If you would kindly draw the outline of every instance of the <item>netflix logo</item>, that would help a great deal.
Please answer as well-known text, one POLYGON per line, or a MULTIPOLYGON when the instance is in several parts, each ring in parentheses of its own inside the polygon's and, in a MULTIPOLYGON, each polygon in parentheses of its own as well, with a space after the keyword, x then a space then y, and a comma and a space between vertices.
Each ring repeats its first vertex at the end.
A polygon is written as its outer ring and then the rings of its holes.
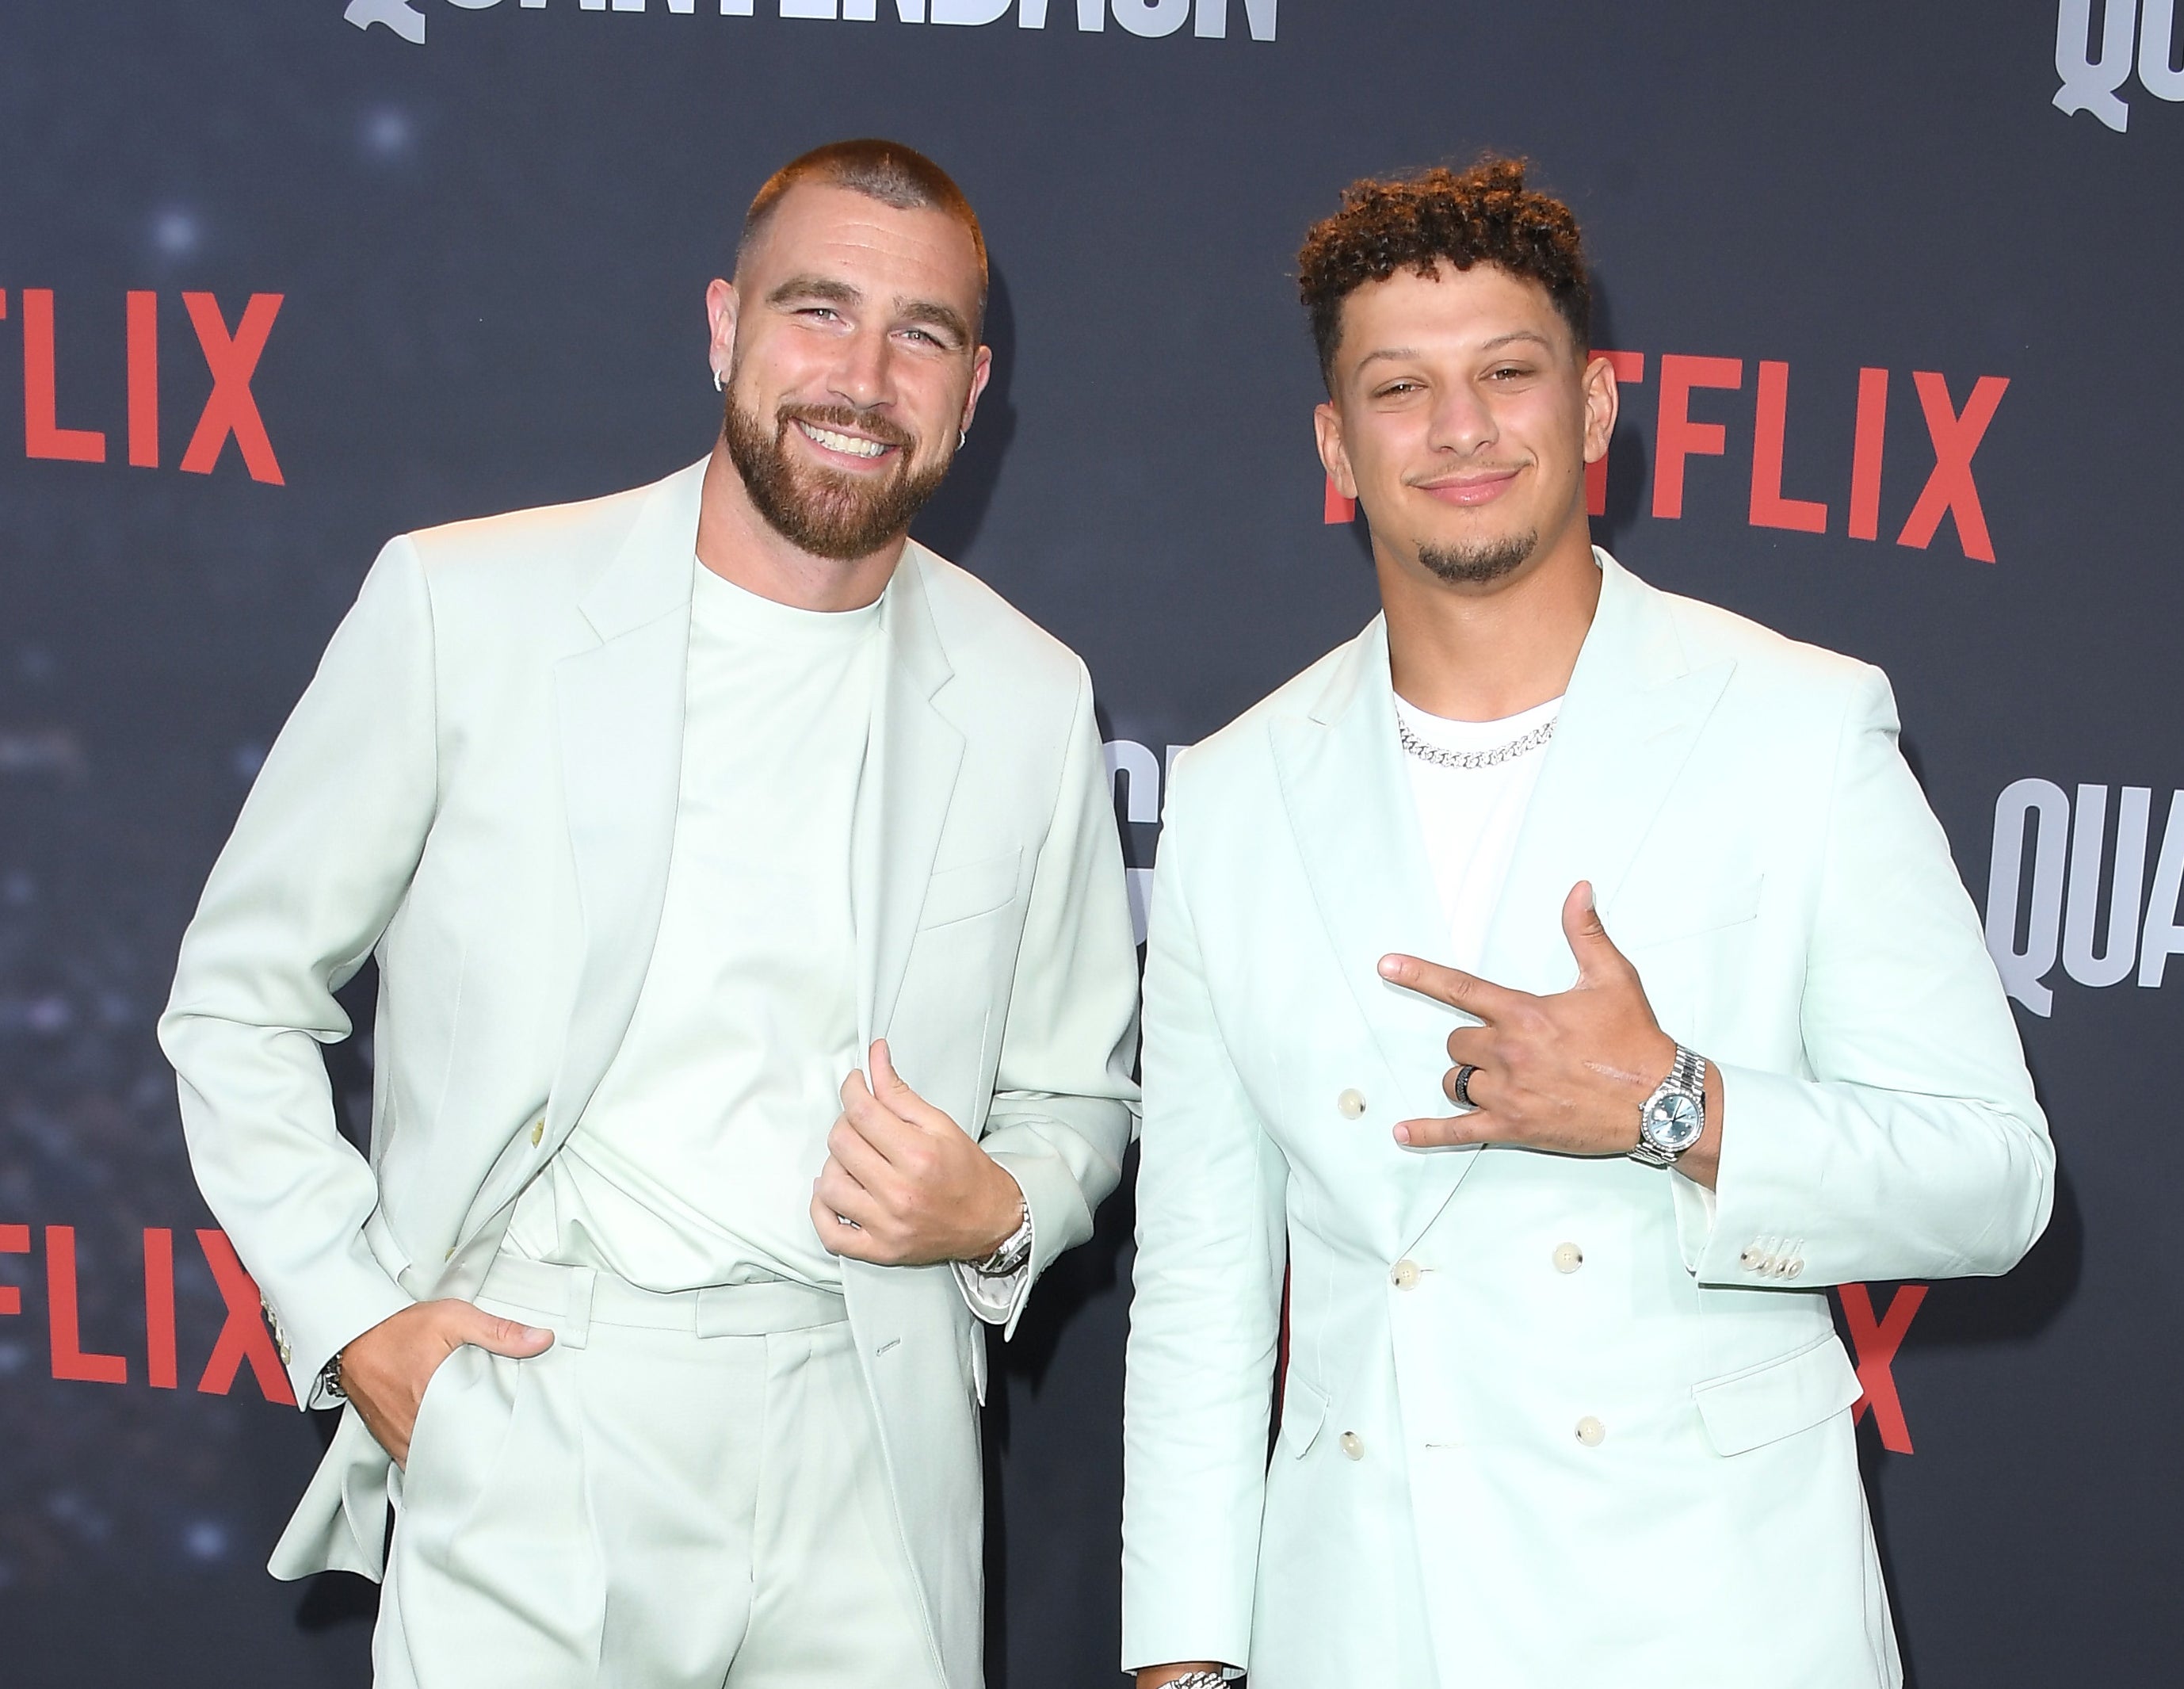
MULTIPOLYGON (((97 1348, 82 1328, 75 1228, 66 1225, 46 1225, 39 1240, 25 1224, 0 1224, 0 1257, 36 1255, 42 1243, 47 1343, 53 1379, 125 1386, 137 1378, 153 1389, 178 1390, 185 1375, 177 1335, 175 1240, 171 1228, 143 1228, 141 1235, 145 1340, 141 1355, 97 1348)), ((295 1398, 263 1316, 260 1294, 223 1231, 202 1228, 195 1233, 196 1243, 220 1292, 225 1319, 200 1370, 193 1368, 197 1391, 227 1396, 246 1367, 259 1394, 267 1401, 293 1407, 295 1398)), ((0 1319, 36 1318, 25 1309, 23 1285, 0 1281, 0 1319)))
MULTIPOLYGON (((160 296, 150 291, 128 291, 122 310, 98 326, 122 337, 125 350, 125 379, 120 393, 98 392, 64 379, 58 348, 57 296, 51 289, 23 288, 13 295, 0 288, 0 321, 12 317, 20 327, 25 454, 29 458, 98 464, 120 459, 134 468, 164 467, 161 403, 160 296), (89 421, 108 422, 118 412, 123 420, 120 441, 110 442, 109 427, 83 426, 89 421)), ((179 299, 212 385, 176 466, 186 473, 211 475, 232 441, 239 463, 253 480, 273 485, 286 484, 251 385, 282 304, 281 293, 253 293, 231 326, 213 293, 182 293, 179 299)))
MULTIPOLYGON (((1924 439, 1913 445, 1890 439, 1891 370, 1869 367, 1858 371, 1848 483, 1836 489, 1798 482, 1786 467, 1791 438, 1791 370, 1788 362, 1703 355, 1596 351, 1613 369, 1622 396, 1622 432, 1652 412, 1650 483, 1639 509, 1657 521, 1681 520, 1688 495, 1708 502, 1739 499, 1749 525, 1929 549, 1947 527, 1963 557, 1992 564, 1997 558, 1975 473, 1975 459, 2009 383, 2005 376, 1979 376, 1959 400, 1944 374, 1923 370, 1908 373, 1924 421, 1924 439), (1883 493, 1892 443, 1897 475, 1921 474, 1919 490, 1901 525, 1882 523, 1883 493), (1730 487, 1700 471, 1704 460, 1729 455, 1732 426, 1750 443, 1748 486, 1730 487)), ((1588 507, 1595 516, 1607 512, 1612 453, 1587 470, 1588 507)), ((1357 512, 1329 482, 1326 493, 1325 521, 1346 524, 1357 512)))
POLYGON ((1836 1287, 1841 1329, 1849 1348, 1862 1393, 1852 1408, 1854 1425, 1871 1413, 1879 1441, 1886 1451, 1908 1455, 1914 1452, 1910 1433, 1893 1374, 1893 1365, 1912 1324, 1930 1288, 1923 1284, 1905 1284, 1895 1289, 1885 1307, 1876 1312, 1871 1290, 1865 1284, 1850 1283, 1836 1287))

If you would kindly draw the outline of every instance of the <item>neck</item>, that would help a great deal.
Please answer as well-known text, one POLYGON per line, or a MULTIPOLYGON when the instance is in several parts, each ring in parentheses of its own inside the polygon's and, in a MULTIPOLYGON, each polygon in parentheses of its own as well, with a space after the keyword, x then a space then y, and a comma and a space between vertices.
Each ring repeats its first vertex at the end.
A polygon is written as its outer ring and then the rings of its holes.
POLYGON ((755 594, 800 609, 831 612, 859 609, 878 599, 902 555, 907 535, 898 535, 865 557, 845 562, 816 556, 797 547, 769 525, 754 505, 723 441, 716 440, 704 477, 696 545, 698 560, 715 574, 755 594))
POLYGON ((1563 537, 1507 577, 1485 584, 1451 584, 1409 558, 1390 555, 1375 539, 1374 559, 1387 624, 1393 684, 1399 695, 1418 710, 1453 720, 1493 721, 1521 713, 1563 695, 1598 605, 1602 575, 1591 555, 1588 530, 1581 515, 1563 537))

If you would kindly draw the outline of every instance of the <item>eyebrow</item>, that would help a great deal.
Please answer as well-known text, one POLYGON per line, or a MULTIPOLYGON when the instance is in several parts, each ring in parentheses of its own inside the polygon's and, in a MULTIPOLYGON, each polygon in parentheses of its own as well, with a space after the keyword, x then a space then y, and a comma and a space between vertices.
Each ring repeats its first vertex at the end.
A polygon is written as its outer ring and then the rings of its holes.
POLYGON ((906 321, 938 326, 953 335, 960 344, 968 344, 972 337, 969 326, 961 314, 950 306, 936 301, 912 300, 899 305, 899 315, 906 321))
MULTIPOLYGON (((1517 341, 1530 341, 1552 351, 1552 343, 1545 336, 1530 329, 1518 329, 1494 337, 1481 343, 1478 350, 1489 353, 1501 349, 1517 341)), ((1361 359, 1357 367, 1360 371, 1377 361, 1401 361, 1415 360, 1422 355, 1413 348, 1393 348, 1377 350, 1361 359)))
MULTIPOLYGON (((808 275, 794 276, 778 285, 767 295, 767 304, 777 306, 801 299, 852 306, 862 303, 865 296, 860 289, 838 280, 808 275)), ((970 326, 961 314, 945 304, 936 301, 914 299, 897 302, 896 315, 904 321, 941 328, 955 337, 959 344, 967 345, 972 337, 970 326)))
POLYGON ((767 296, 767 304, 777 305, 795 299, 816 299, 845 304, 859 303, 863 296, 860 290, 847 283, 815 276, 801 275, 792 277, 776 287, 767 296))

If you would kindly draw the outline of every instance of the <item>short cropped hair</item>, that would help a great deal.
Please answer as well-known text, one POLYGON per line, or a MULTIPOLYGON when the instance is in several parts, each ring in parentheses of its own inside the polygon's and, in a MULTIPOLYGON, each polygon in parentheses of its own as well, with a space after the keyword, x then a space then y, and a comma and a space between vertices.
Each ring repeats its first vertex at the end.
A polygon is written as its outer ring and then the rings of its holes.
POLYGON ((982 311, 989 285, 988 253, 979 220, 956 181, 932 159, 906 145, 883 139, 865 138, 836 142, 809 151, 782 167, 760 187, 746 213, 738 247, 738 262, 766 228, 783 198, 795 187, 806 183, 846 188, 900 210, 935 209, 956 220, 969 234, 977 255, 982 311))
POLYGON ((1570 329, 1580 354, 1590 350, 1591 293, 1577 220, 1565 203, 1526 187, 1524 160, 1490 156, 1460 173, 1440 166, 1401 178, 1359 180, 1343 191, 1341 209, 1311 227, 1299 257, 1300 292, 1307 309, 1323 373, 1331 390, 1344 303, 1357 289, 1407 269, 1429 278, 1441 260, 1462 271, 1483 262, 1540 286, 1570 329))

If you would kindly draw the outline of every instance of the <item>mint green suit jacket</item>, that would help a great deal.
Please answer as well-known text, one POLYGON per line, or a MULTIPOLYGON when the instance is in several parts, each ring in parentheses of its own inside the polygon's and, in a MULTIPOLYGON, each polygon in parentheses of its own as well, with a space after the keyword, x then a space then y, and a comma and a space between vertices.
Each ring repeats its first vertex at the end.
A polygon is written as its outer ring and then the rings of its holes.
POLYGON ((1125 1664, 1208 1658, 1250 1667, 1254 1689, 1524 1689, 1895 1685, 1901 1672, 1858 1470, 1850 1410, 1860 1388, 1831 1324, 1827 1285, 2006 1272, 2043 1230, 2052 1203, 2053 1151, 2007 1006, 1942 833, 1901 755, 1892 693, 1879 671, 1647 586, 1600 553, 1603 591, 1541 770, 1479 971, 1506 986, 1551 994, 1576 977, 1558 913, 1573 884, 1591 879, 1609 934, 1636 966, 1662 1026, 1720 1067, 1725 1105, 1718 1193, 1624 1159, 1570 1159, 1505 1148, 1411 1152, 1390 1135, 1396 1120, 1449 1112, 1440 1088, 1456 1012, 1379 978, 1384 952, 1440 956, 1446 932, 1398 746, 1384 626, 1379 622, 1178 761, 1155 881, 1145 994, 1145 1101, 1126 1413, 1125 1664), (1290 1339, 1278 1445, 1266 1441, 1286 1268, 1290 1339))
MULTIPOLYGON (((386 547, 263 767, 186 936, 161 1040, 180 1075, 183 1121, 199 1185, 265 1294, 299 1400, 341 1346, 413 1301, 475 1293, 521 1195, 577 1123, 630 1023, 660 921, 677 805, 701 463, 632 493, 404 535, 386 547), (338 1133, 319 1047, 351 1031, 333 994, 370 956, 380 967, 370 1152, 359 1155, 338 1133)), ((1080 661, 970 576, 911 543, 889 589, 879 695, 852 832, 860 1038, 886 1036, 905 1079, 982 1140, 1023 1185, 1036 1229, 1035 1275, 1089 1233, 1135 1126, 1136 950, 1089 679, 1080 661)), ((977 1409, 984 1389, 984 1343, 947 1266, 892 1269, 844 1261, 844 1294, 887 1458, 896 1513, 950 1689, 980 1679, 981 1513, 977 1409)), ((387 1506, 387 1458, 350 1409, 271 1563, 283 1577, 335 1567, 378 1575, 387 1506)))

